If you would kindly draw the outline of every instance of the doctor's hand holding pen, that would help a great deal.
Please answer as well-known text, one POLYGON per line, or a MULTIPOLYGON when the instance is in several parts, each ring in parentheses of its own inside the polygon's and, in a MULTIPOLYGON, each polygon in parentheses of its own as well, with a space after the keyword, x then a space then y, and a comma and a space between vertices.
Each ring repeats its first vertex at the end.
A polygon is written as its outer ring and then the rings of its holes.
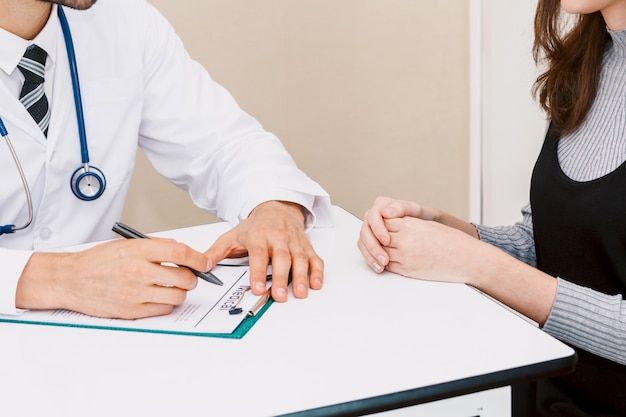
POLYGON ((322 288, 323 282, 324 263, 314 250, 305 232, 305 215, 302 207, 294 203, 278 201, 268 201, 257 206, 248 217, 232 229, 221 236, 217 240, 205 253, 210 260, 211 267, 224 258, 249 256, 251 290, 259 296, 266 290, 266 275, 267 267, 271 259, 272 269, 272 288, 271 293, 273 300, 281 302, 287 300, 289 279, 291 272, 293 294, 297 298, 307 298, 309 288, 317 290, 322 288))
POLYGON ((298 204, 270 201, 257 206, 248 218, 221 236, 204 254, 171 239, 119 239, 103 243, 81 252, 63 253, 34 253, 26 265, 19 280, 16 293, 16 307, 24 309, 66 309, 97 317, 131 319, 168 314, 185 300, 187 292, 197 286, 197 276, 189 268, 197 271, 208 271, 225 257, 249 256, 251 286, 255 295, 265 292, 267 265, 272 261, 272 297, 277 301, 285 301, 291 272, 294 297, 303 298, 308 295, 308 288, 322 289, 324 262, 314 251, 304 231, 304 211, 298 204), (187 268, 181 268, 174 265, 183 265, 187 268))
POLYGON ((156 239, 122 239, 110 241, 77 253, 34 253, 24 269, 18 283, 16 294, 16 307, 26 309, 53 309, 62 308, 98 317, 131 319, 168 314, 185 300, 187 291, 194 289, 197 284, 197 278, 189 268, 204 271, 208 270, 208 260, 205 255, 171 239, 156 239), (161 264, 168 263, 188 266, 188 269, 161 264))

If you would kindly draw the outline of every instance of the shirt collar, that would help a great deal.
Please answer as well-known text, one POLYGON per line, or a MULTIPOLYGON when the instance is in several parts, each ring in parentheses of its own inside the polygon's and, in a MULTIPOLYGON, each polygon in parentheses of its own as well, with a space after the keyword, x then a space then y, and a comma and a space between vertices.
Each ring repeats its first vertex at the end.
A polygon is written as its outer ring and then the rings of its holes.
POLYGON ((44 27, 36 37, 32 40, 26 40, 1 28, 0 29, 0 69, 8 75, 11 75, 19 63, 27 47, 32 44, 36 44, 47 52, 48 55, 47 66, 55 62, 56 58, 57 34, 60 29, 60 25, 56 10, 57 5, 53 5, 50 16, 44 27))

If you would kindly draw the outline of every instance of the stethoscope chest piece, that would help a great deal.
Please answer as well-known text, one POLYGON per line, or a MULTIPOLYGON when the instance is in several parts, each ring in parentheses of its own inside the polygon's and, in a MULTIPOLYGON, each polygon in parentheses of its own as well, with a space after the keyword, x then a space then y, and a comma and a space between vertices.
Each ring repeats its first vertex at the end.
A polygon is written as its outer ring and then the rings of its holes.
POLYGON ((87 201, 95 200, 102 195, 106 187, 106 179, 102 171, 96 167, 87 165, 77 169, 73 174, 71 180, 71 187, 72 191, 76 197, 82 200, 87 201))

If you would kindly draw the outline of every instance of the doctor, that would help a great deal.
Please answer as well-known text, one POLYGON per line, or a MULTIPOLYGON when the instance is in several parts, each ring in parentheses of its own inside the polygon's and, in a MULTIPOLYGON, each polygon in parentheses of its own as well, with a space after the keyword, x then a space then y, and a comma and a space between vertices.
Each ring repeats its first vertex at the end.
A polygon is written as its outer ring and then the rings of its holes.
POLYGON ((168 267, 161 263, 182 264, 198 270, 209 270, 222 258, 250 254, 252 290, 259 294, 265 287, 265 269, 271 259, 273 270, 272 297, 278 301, 286 301, 289 270, 293 273, 292 290, 297 298, 307 297, 308 290, 322 288, 323 264, 304 234, 307 227, 330 225, 329 198, 323 189, 300 171, 276 137, 262 129, 259 123, 240 109, 228 92, 212 81, 206 71, 189 56, 169 23, 144 0, 76 0, 0 0, 0 116, 8 136, 0 145, 0 226, 12 225, 14 232, 0 235, 0 314, 19 314, 20 309, 64 308, 102 317, 135 318, 169 313, 197 283, 196 277, 185 268, 168 267), (130 185, 137 146, 141 147, 157 170, 176 185, 188 191, 196 205, 236 225, 203 254, 175 241, 156 239, 117 239, 78 253, 43 252, 51 248, 114 238, 111 227, 120 217, 130 185), (29 71, 44 79, 40 88, 29 71), (43 55, 43 65, 35 62, 43 55))

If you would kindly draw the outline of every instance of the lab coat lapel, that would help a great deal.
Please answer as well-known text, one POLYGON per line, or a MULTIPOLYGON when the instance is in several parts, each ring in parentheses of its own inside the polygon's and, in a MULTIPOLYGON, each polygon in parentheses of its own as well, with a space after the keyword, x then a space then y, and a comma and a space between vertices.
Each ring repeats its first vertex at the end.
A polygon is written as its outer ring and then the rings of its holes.
POLYGON ((69 141, 76 144, 77 149, 76 154, 76 159, 77 167, 80 163, 80 151, 77 133, 76 111, 74 106, 72 85, 69 73, 69 67, 66 57, 61 58, 57 57, 54 76, 55 82, 53 86, 50 100, 51 116, 48 134, 48 146, 47 159, 48 161, 53 151, 59 145, 59 141, 69 141))
POLYGON ((56 17, 56 9, 53 9, 53 15, 57 24, 55 47, 53 51, 50 52, 54 54, 54 64, 52 78, 55 81, 52 85, 51 97, 49 97, 51 109, 51 117, 48 135, 48 145, 47 160, 49 161, 53 151, 58 150, 58 146, 67 146, 68 140, 71 146, 76 146, 76 163, 78 168, 81 162, 77 123, 70 69, 66 48, 65 40, 60 23, 56 17))

